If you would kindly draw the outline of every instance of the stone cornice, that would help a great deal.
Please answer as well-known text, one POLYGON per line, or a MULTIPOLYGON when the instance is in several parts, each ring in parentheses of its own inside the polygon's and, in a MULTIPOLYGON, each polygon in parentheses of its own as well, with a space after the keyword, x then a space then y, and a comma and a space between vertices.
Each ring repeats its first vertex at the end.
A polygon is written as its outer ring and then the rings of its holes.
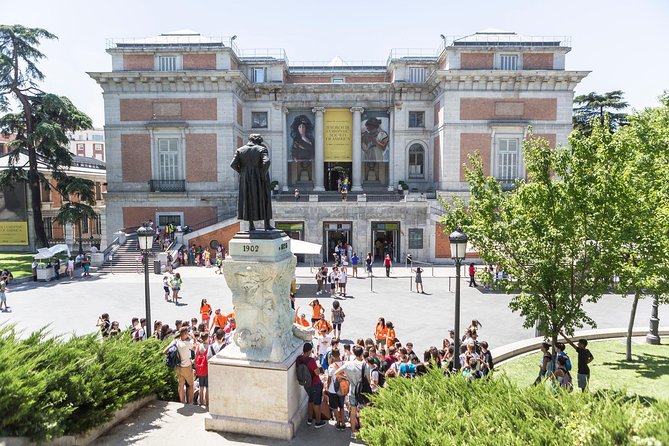
POLYGON ((590 71, 535 70, 503 71, 499 70, 435 70, 427 81, 431 89, 440 89, 444 91, 467 90, 505 91, 573 91, 580 81, 588 75, 590 71))
POLYGON ((233 70, 229 71, 217 70, 190 70, 186 71, 165 72, 157 71, 124 71, 102 72, 88 72, 87 74, 101 86, 105 92, 112 91, 177 91, 229 91, 231 88, 229 84, 233 83, 246 90, 252 85, 241 71, 233 70))

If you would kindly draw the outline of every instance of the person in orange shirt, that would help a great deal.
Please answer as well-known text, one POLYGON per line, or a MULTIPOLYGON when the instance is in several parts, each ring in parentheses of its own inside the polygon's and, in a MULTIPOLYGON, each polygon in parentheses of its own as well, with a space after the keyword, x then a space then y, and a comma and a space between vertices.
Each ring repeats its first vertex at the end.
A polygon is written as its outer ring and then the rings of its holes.
POLYGON ((209 321, 212 311, 212 310, 211 306, 207 303, 207 299, 202 299, 200 308, 201 318, 202 322, 206 324, 207 328, 209 325, 209 321))
POLYGON ((226 316, 231 328, 231 330, 236 330, 236 324, 235 313, 233 312, 226 316))
POLYGON ((295 324, 296 323, 304 327, 309 327, 312 325, 311 324, 306 318, 305 314, 303 313, 301 313, 299 317, 296 316, 295 324))
POLYGON ((388 321, 386 324, 387 329, 386 342, 386 347, 389 348, 394 345, 396 340, 394 327, 392 323, 393 322, 388 321))
POLYGON ((325 329, 327 334, 331 332, 333 328, 331 323, 327 321, 324 317, 321 317, 315 322, 314 327, 315 328, 317 333, 320 333, 322 329, 325 329))
POLYGON ((321 316, 323 312, 324 314, 324 309, 320 304, 318 300, 319 299, 314 299, 313 301, 308 304, 312 307, 313 312, 311 320, 312 324, 314 324, 321 319, 321 316))
POLYGON ((383 348, 386 344, 386 340, 388 331, 384 317, 380 317, 375 329, 374 337, 378 346, 383 348))
POLYGON ((221 310, 217 309, 213 318, 212 319, 212 323, 210 329, 214 331, 220 328, 223 329, 225 328, 228 319, 227 316, 221 314, 221 310))

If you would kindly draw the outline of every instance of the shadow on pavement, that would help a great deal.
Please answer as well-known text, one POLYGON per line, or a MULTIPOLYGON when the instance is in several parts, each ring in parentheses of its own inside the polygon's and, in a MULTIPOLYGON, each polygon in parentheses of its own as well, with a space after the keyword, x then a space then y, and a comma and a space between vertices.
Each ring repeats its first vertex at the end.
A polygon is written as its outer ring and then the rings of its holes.
POLYGON ((606 362, 602 364, 616 370, 631 370, 641 377, 649 379, 656 379, 669 374, 669 358, 657 355, 645 353, 632 355, 633 360, 630 362, 626 361, 624 353, 618 353, 616 361, 606 362))

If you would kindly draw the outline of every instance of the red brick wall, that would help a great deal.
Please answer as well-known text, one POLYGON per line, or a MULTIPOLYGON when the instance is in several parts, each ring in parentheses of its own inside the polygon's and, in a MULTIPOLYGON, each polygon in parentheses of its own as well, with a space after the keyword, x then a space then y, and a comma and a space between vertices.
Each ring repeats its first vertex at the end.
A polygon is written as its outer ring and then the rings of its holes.
POLYGON ((155 219, 155 214, 159 212, 183 212, 186 226, 200 223, 208 220, 212 220, 216 218, 216 207, 152 207, 123 207, 123 221, 124 227, 134 227, 150 219, 155 219))
POLYGON ((549 145, 551 148, 555 148, 557 144, 556 141, 556 134, 534 134, 535 137, 542 137, 549 141, 549 145))
POLYGON ((527 98, 523 99, 485 98, 461 98, 460 103, 460 120, 467 120, 517 119, 538 120, 556 120, 557 116, 557 98, 527 98), (511 106, 516 104, 522 105, 522 113, 512 115, 500 114, 496 114, 496 109, 501 106, 507 105, 511 106))
POLYGON ((227 252, 229 252, 229 242, 240 229, 240 223, 234 223, 234 224, 205 234, 189 241, 189 245, 195 244, 196 246, 209 247, 210 242, 213 240, 217 240, 221 244, 223 244, 227 252))
POLYGON ((160 100, 142 99, 120 99, 120 113, 121 121, 145 121, 153 119, 154 111, 154 103, 180 103, 181 113, 179 116, 155 117, 158 119, 164 118, 174 120, 174 119, 191 120, 217 120, 217 103, 215 98, 196 98, 184 99, 177 98, 173 99, 160 100))
POLYGON ((121 134, 121 141, 122 174, 124 182, 145 182, 151 179, 151 157, 150 136, 147 134, 121 134))
POLYGON ((554 58, 552 53, 523 53, 523 69, 545 69, 549 70, 553 69, 554 58))
POLYGON ((476 150, 480 153, 483 165, 483 170, 485 175, 490 175, 491 148, 492 140, 491 135, 487 133, 462 133, 460 136, 460 181, 466 181, 465 176, 465 164, 469 165, 468 159, 468 155, 473 154, 476 150))
POLYGON ((461 53, 461 64, 460 62, 461 69, 493 69, 494 65, 494 53, 461 53))
POLYGON ((183 54, 183 70, 211 70, 216 69, 216 54, 183 54))
POLYGON ((444 233, 444 229, 442 225, 436 222, 435 227, 436 234, 435 241, 435 258, 450 258, 450 244, 448 238, 448 234, 444 233))
POLYGON ((154 70, 154 56, 150 54, 146 55, 124 55, 123 58, 124 70, 128 70, 132 71, 137 70, 154 70))
POLYGON ((217 167, 216 134, 186 134, 186 180, 189 182, 213 182, 217 181, 217 167))

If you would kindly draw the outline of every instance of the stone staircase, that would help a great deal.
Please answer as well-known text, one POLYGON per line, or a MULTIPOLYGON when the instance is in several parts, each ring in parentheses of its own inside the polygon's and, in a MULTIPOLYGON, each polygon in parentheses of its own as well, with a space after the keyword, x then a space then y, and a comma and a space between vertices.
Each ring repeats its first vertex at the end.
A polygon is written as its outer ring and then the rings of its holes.
MULTIPOLYGON (((137 238, 136 234, 132 234, 127 237, 126 243, 120 246, 113 255, 111 262, 107 259, 103 265, 97 269, 100 272, 113 272, 114 274, 121 273, 128 273, 143 274, 144 270, 141 260, 136 260, 142 257, 137 245, 137 238)), ((153 253, 161 251, 158 243, 154 242, 152 250, 153 253)), ((154 257, 149 256, 149 272, 153 272, 153 261, 154 257)))

